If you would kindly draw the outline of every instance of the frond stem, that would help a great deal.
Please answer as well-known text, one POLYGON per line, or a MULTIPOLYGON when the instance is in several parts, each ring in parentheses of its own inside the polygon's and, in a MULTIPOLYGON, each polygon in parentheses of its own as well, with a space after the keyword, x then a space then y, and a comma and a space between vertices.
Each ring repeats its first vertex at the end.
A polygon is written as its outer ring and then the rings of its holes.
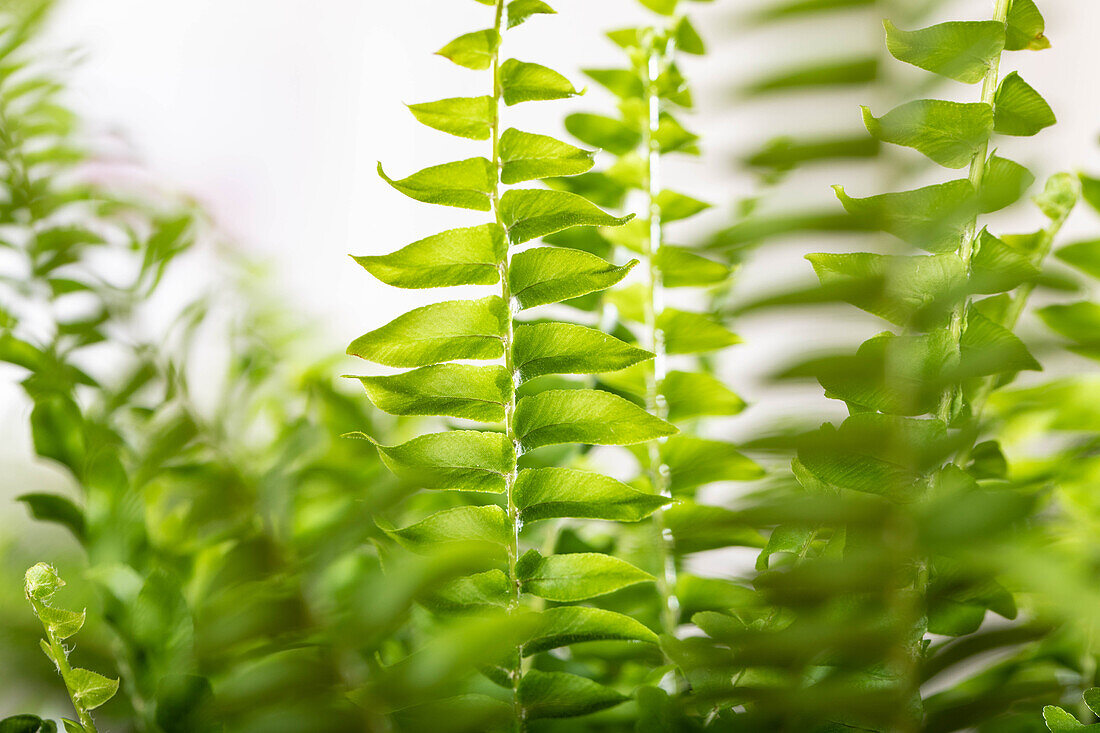
MULTIPOLYGON (((963 235, 958 252, 968 279, 970 275, 972 260, 978 235, 978 217, 976 213, 963 235)), ((969 180, 977 196, 983 185, 989 147, 988 139, 980 145, 971 162, 969 172, 969 180)), ((998 86, 1001 54, 997 54, 991 61, 982 83, 981 102, 993 106, 998 86)), ((961 338, 966 326, 966 318, 970 303, 968 297, 955 307, 951 315, 949 328, 951 340, 956 353, 959 351, 961 338)), ((945 390, 935 415, 946 424, 950 422, 960 390, 956 385, 945 390)), ((996 0, 993 20, 1007 25, 1007 17, 1012 0, 996 0)))
MULTIPOLYGON (((657 83, 666 57, 654 46, 652 39, 646 44, 645 97, 648 119, 643 132, 642 146, 645 156, 643 188, 647 230, 643 240, 643 259, 645 263, 646 289, 644 300, 645 347, 655 354, 651 369, 646 369, 646 409, 657 418, 668 419, 667 403, 661 390, 667 371, 667 356, 664 335, 657 322, 664 307, 664 288, 656 257, 663 240, 662 218, 659 204, 661 151, 657 134, 660 123, 661 104, 657 83)), ((680 604, 675 592, 677 571, 673 551, 673 537, 665 521, 663 509, 654 513, 654 522, 659 535, 658 548, 660 568, 657 574, 657 587, 661 603, 660 615, 662 632, 675 636, 678 625, 680 604)), ((664 497, 671 497, 669 471, 661 456, 662 438, 648 443, 648 470, 654 491, 664 497)))
POLYGON ((36 615, 42 621, 51 655, 65 686, 80 723, 86 733, 98 733, 90 714, 78 700, 75 693, 72 678, 72 670, 67 658, 67 652, 61 642, 43 618, 44 611, 42 602, 34 598, 27 596, 36 615))
MULTIPOLYGON (((514 416, 516 404, 515 391, 517 380, 513 354, 514 326, 512 296, 509 278, 510 258, 509 247, 506 240, 502 258, 497 264, 501 286, 501 297, 509 312, 503 344, 504 348, 503 361, 513 385, 508 402, 505 406, 504 430, 517 458, 522 450, 514 428, 514 416)), ((499 43, 491 54, 492 92, 491 150, 494 175, 491 204, 496 223, 503 232, 505 228, 500 208, 500 139, 501 135, 500 110, 502 95, 499 43)), ((511 593, 511 609, 519 608, 521 601, 520 582, 516 571, 519 552, 519 537, 522 525, 513 491, 519 471, 514 464, 505 478, 506 512, 512 529, 508 551, 508 571, 511 593)), ((514 718, 514 730, 521 733, 526 729, 525 712, 519 698, 519 685, 523 673, 522 650, 517 647, 509 672, 512 688, 514 718)), ((494 30, 500 38, 504 17, 504 0, 495 0, 494 30)))

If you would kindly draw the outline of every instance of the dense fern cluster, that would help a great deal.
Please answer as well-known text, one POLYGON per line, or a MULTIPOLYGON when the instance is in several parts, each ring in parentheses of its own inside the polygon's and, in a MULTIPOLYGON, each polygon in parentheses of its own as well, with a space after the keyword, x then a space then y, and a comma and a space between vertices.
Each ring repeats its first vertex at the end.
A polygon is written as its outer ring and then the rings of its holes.
MULTIPOLYGON (((357 625, 343 623, 343 610, 364 605, 354 594, 381 571, 361 562, 335 576, 328 566, 370 540, 372 507, 386 507, 388 479, 379 462, 360 455, 333 435, 377 420, 356 398, 335 389, 332 363, 301 371, 285 363, 297 351, 288 346, 287 315, 245 295, 247 277, 239 264, 227 261, 225 281, 191 293, 161 330, 147 328, 154 311, 149 305, 190 255, 205 226, 200 215, 186 204, 109 184, 104 164, 91 176, 98 144, 63 103, 63 89, 31 45, 53 7, 48 1, 6 5, 0 15, 0 114, 3 265, 0 354, 26 393, 33 450, 71 483, 73 491, 16 491, 32 517, 64 528, 69 544, 58 549, 58 560, 73 564, 68 592, 89 602, 88 622, 74 651, 71 638, 85 617, 50 605, 52 569, 37 564, 28 575, 27 598, 15 606, 2 605, 4 672, 27 685, 47 683, 57 667, 75 705, 78 730, 94 730, 90 712, 108 698, 105 679, 121 678, 120 693, 95 712, 103 731, 126 727, 138 731, 265 730, 277 718, 285 730, 362 727, 366 716, 342 698, 337 639, 354 636, 357 625), (231 347, 217 413, 201 409, 194 398, 196 341, 215 332, 231 347), (46 661, 37 650, 28 599, 46 629, 46 661), (376 486, 368 505, 344 489, 349 483, 376 486), (110 674, 104 678, 76 669, 85 666, 110 674)), ((357 635, 366 650, 380 642, 357 635)), ((203 382, 217 363, 205 362, 203 382)), ((4 570, 22 560, 5 556, 4 570)), ((32 726, 30 717, 10 726, 32 726)))
MULTIPOLYGON (((768 601, 764 616, 740 631, 741 622, 722 621, 711 634, 747 666, 745 698, 762 726, 808 730, 840 725, 886 730, 952 730, 996 718, 1003 712, 985 707, 997 684, 1005 684, 1008 664, 975 675, 960 665, 989 645, 962 641, 980 628, 988 611, 1014 620, 1018 604, 982 554, 995 551, 1034 510, 1034 486, 1011 481, 996 440, 983 440, 982 419, 989 394, 1021 371, 1040 367, 1013 332, 1054 238, 1078 197, 1074 180, 1055 175, 1035 200, 1050 223, 1035 234, 998 238, 978 225, 981 217, 1013 204, 1034 181, 1025 167, 989 152, 992 134, 1031 136, 1055 121, 1044 99, 1015 73, 998 76, 1003 51, 1047 48, 1041 16, 1031 1, 999 2, 991 21, 950 22, 907 32, 886 21, 886 46, 897 59, 963 83, 982 85, 978 103, 914 100, 878 117, 864 107, 864 122, 875 140, 912 148, 945 168, 969 168, 968 178, 906 191, 857 199, 836 188, 855 230, 881 231, 930 254, 868 253, 809 255, 826 297, 842 299, 896 326, 864 343, 856 354, 818 359, 800 366, 796 373, 816 376, 831 398, 845 401, 851 416, 840 425, 797 437, 793 472, 802 489, 792 508, 761 505, 764 515, 779 518, 761 558, 756 584, 768 601), (936 676, 974 675, 943 694, 921 695, 922 684, 936 676), (770 570, 776 551, 794 558, 792 567, 770 570), (785 668, 787 677, 768 678, 767 669, 785 668), (782 655, 787 639, 799 653, 782 655)), ((1030 638, 1023 625, 1019 634, 994 643, 1018 643, 1030 638)), ((1015 696, 1051 694, 1051 688, 1041 686, 1015 696)))
POLYGON ((572 21, 541 0, 478 0, 463 4, 475 29, 441 44, 444 72, 477 77, 484 93, 409 104, 416 122, 458 139, 456 159, 400 177, 377 172, 399 194, 474 217, 444 232, 409 230, 410 245, 353 259, 386 286, 446 293, 366 332, 346 352, 373 365, 343 382, 249 276, 194 205, 115 187, 85 174, 97 150, 32 48, 52 3, 31 0, 0 5, 0 358, 20 376, 35 454, 59 470, 72 490, 20 491, 25 511, 68 532, 48 565, 0 545, 0 574, 19 566, 17 609, 0 593, 1 650, 25 685, 54 696, 37 711, 0 720, 0 731, 55 732, 54 707, 67 704, 66 732, 441 731, 619 732, 1070 731, 1090 727, 1098 713, 1096 550, 1100 383, 1080 366, 1100 356, 1100 306, 1093 302, 1100 241, 1058 241, 1079 198, 1100 212, 1100 181, 1085 175, 1036 176, 998 150, 1056 123, 1048 102, 1011 67, 1012 53, 1050 48, 1037 0, 993 0, 989 18, 951 21, 952 3, 933 0, 776 0, 730 11, 741 34, 830 19, 882 42, 776 71, 751 64, 737 105, 852 90, 870 101, 846 128, 789 134, 782 119, 738 159, 758 185, 721 231, 698 234, 726 204, 679 170, 681 156, 721 164, 692 128, 699 92, 689 81, 721 34, 714 10, 686 0, 639 0, 638 23, 606 32, 622 62, 584 70, 595 92, 562 120, 573 143, 552 136, 559 101, 582 94, 567 76, 527 58, 522 43, 536 24, 566 34, 572 21), (774 369, 775 382, 759 385, 737 369, 755 344, 742 344, 731 320, 783 313, 783 341, 793 343, 818 309, 856 307, 879 331, 852 352, 812 353, 774 369), (766 410, 772 385, 811 379, 847 416, 826 424, 809 405, 794 423, 768 424, 739 445, 728 439, 750 396, 766 410), (734 274, 796 235, 830 250, 799 264, 818 284, 762 288, 746 303, 734 274), (192 257, 211 257, 232 275, 176 305, 163 329, 148 329, 149 304, 192 257), (213 410, 193 396, 210 370, 192 362, 210 338, 229 344, 213 410), (824 167, 845 181, 828 209, 803 200, 799 189, 824 167), (1003 235, 997 213, 1020 203, 1035 230, 1003 235), (518 105, 541 110, 546 125, 532 132, 511 126, 518 105))

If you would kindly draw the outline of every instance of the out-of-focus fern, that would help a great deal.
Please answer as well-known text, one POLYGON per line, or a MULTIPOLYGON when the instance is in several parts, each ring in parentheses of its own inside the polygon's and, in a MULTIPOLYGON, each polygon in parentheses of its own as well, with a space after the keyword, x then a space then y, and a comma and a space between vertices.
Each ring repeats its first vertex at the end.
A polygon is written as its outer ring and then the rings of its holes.
MULTIPOLYGON (((1070 374, 1019 389, 997 391, 991 395, 991 409, 1011 470, 1044 488, 1042 521, 1035 524, 1036 537, 1005 554, 1001 561, 1027 599, 1032 616, 1047 626, 1047 633, 1031 650, 1032 659, 1043 667, 1046 679, 1054 678, 1061 684, 1050 691, 1047 701, 1065 706, 1074 714, 1052 706, 1043 711, 1050 731, 1078 730, 1085 726, 1077 718, 1095 723, 1098 650, 1094 638, 1100 619, 1092 545, 1099 516, 1094 493, 1100 466, 1097 437, 1100 433, 1100 412, 1096 411, 1098 383, 1093 374, 1070 374)), ((1057 265, 1044 274, 1053 282, 1071 281, 1076 287, 1051 298, 1037 313, 1050 331, 1057 335, 1059 343, 1049 346, 1069 349, 1058 371, 1067 371, 1083 358, 1096 359, 1096 352, 1088 347, 1096 337, 1086 314, 1095 309, 1096 280, 1100 275, 1100 247, 1093 239, 1068 244, 1055 250, 1057 265)), ((1083 199, 1100 212, 1097 179, 1081 174, 1083 199)), ((1019 710, 1016 717, 1041 730, 1034 710, 1019 710)))
MULTIPOLYGON (((1051 733, 1069 733, 1073 731, 1090 730, 1100 730, 1100 723, 1087 725, 1080 723, 1077 718, 1062 708, 1055 706, 1047 706, 1042 713, 1047 726, 1051 733)), ((1100 715, 1100 688, 1093 687, 1085 691, 1083 695, 1084 702, 1093 715, 1100 715)))
MULTIPOLYGON (((558 183, 576 190, 599 189, 611 202, 636 208, 640 215, 626 226, 603 234, 608 242, 642 258, 643 281, 604 295, 626 332, 657 356, 653 361, 600 377, 599 382, 643 405, 652 414, 684 425, 682 433, 634 449, 644 473, 634 483, 677 502, 655 513, 651 526, 621 528, 619 549, 657 575, 656 611, 645 613, 660 626, 669 666, 658 667, 638 694, 642 719, 672 715, 673 704, 657 683, 672 668, 683 625, 691 617, 678 595, 685 588, 693 604, 704 586, 722 583, 683 572, 685 558, 695 553, 737 546, 761 547, 762 537, 723 506, 696 504, 694 497, 700 489, 716 482, 757 479, 763 470, 729 443, 703 437, 688 429, 702 419, 740 414, 745 402, 712 373, 710 356, 741 341, 718 316, 696 310, 707 294, 730 286, 733 266, 671 241, 670 226, 710 208, 708 204, 668 188, 661 173, 663 157, 676 154, 699 155, 699 140, 681 121, 693 106, 692 91, 681 70, 681 57, 704 54, 706 47, 680 3, 662 3, 659 26, 614 30, 607 35, 627 54, 628 68, 590 69, 585 72, 619 99, 615 117, 581 112, 566 118, 566 128, 583 143, 611 151, 616 157, 606 170, 558 183), (673 306, 668 301, 691 303, 686 308, 673 306)), ((637 615, 641 609, 630 598, 619 602, 637 615)), ((671 686, 683 692, 688 686, 680 675, 671 686)))
MULTIPOLYGON (((356 595, 381 576, 376 561, 354 554, 369 540, 368 517, 386 505, 384 490, 367 506, 347 486, 392 486, 375 458, 360 455, 331 435, 331 429, 362 429, 376 418, 364 405, 331 387, 331 363, 302 374, 287 362, 297 357, 270 324, 288 320, 284 312, 258 310, 231 275, 210 294, 196 293, 154 338, 142 325, 149 302, 199 232, 211 232, 188 206, 127 193, 87 174, 94 144, 59 99, 63 88, 31 48, 51 3, 6 5, 0 21, 0 153, 4 194, 0 214, 5 250, 0 358, 24 372, 22 387, 32 402, 31 429, 36 453, 62 469, 78 490, 76 496, 32 491, 19 497, 35 518, 64 526, 88 556, 86 576, 102 591, 102 615, 112 639, 84 647, 109 652, 122 678, 122 692, 103 711, 104 719, 126 718, 141 731, 268 730, 275 719, 283 730, 360 729, 382 725, 348 701, 396 616, 402 618, 427 579, 367 600, 356 595), (193 399, 191 355, 227 314, 242 323, 228 337, 232 349, 217 410, 203 409, 193 399), (377 610, 349 624, 342 609, 374 604, 377 610)), ((427 578, 446 577, 447 568, 409 567, 427 578)), ((233 273, 239 264, 223 260, 224 269, 233 273)))
POLYGON ((1012 620, 1017 614, 1016 598, 998 582, 997 566, 980 559, 1004 546, 1035 509, 1034 486, 1007 476, 997 443, 983 432, 983 408, 991 391, 1038 364, 1013 332, 1053 239, 1076 201, 1076 186, 1069 176, 1054 176, 1036 200, 1049 224, 1033 235, 997 238, 977 226, 978 218, 1016 202, 1034 178, 1020 165, 987 153, 991 134, 1033 135, 1054 121, 1049 106, 1016 75, 997 76, 1001 51, 1045 47, 1041 17, 1030 0, 998 3, 994 20, 945 24, 914 32, 899 31, 887 21, 887 46, 896 58, 968 84, 983 81, 982 102, 962 105, 931 100, 908 103, 881 117, 863 112, 868 130, 879 141, 912 147, 946 168, 970 167, 970 179, 858 200, 837 189, 851 229, 883 232, 932 254, 812 254, 809 259, 831 297, 850 303, 899 327, 867 341, 856 355, 816 359, 790 372, 819 379, 828 397, 845 401, 851 415, 843 424, 798 437, 794 473, 800 488, 791 494, 766 494, 742 515, 774 526, 759 562, 755 589, 729 613, 698 614, 694 620, 713 640, 690 649, 700 692, 715 697, 714 717, 748 729, 832 730, 847 727, 876 730, 951 730, 996 723, 1012 704, 1041 700, 1059 689, 1053 679, 1027 684, 1019 670, 1036 669, 1020 659, 975 673, 964 665, 983 650, 1042 638, 1044 625, 1019 624, 1010 634, 973 636, 990 611, 1012 620), (959 683, 922 700, 922 682, 947 670, 959 683), (933 642, 928 633, 959 638, 958 642, 933 642), (730 714, 729 704, 746 706, 740 715, 730 714))

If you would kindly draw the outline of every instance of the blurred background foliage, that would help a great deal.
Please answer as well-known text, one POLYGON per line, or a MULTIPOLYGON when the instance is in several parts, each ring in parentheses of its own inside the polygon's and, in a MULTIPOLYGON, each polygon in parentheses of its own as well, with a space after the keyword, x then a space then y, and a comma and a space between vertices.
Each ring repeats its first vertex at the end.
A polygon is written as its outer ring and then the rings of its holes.
MULTIPOLYGON (((95 714, 105 731, 484 731, 504 726, 504 697, 483 671, 524 633, 523 624, 488 613, 441 613, 438 589, 482 566, 481 548, 456 545, 423 557, 404 553, 379 528, 467 501, 394 478, 368 443, 339 437, 354 430, 402 441, 420 433, 419 421, 382 415, 339 377, 344 363, 300 315, 267 285, 262 267, 239 258, 193 201, 112 175, 78 118, 64 105, 64 60, 34 42, 52 2, 9 0, 0 5, 0 315, 2 374, 23 392, 36 464, 8 469, 21 510, 4 512, 0 545, 0 714, 70 715, 65 690, 37 648, 41 629, 22 596, 22 573, 44 559, 64 572, 67 607, 89 609, 74 660, 122 679, 121 692, 95 714)), ((1100 240, 1056 244, 1052 258, 1004 291, 1026 284, 1039 307, 1025 315, 1019 333, 1048 371, 1018 386, 998 375, 967 447, 940 436, 920 442, 873 427, 823 434, 817 409, 757 425, 738 448, 752 457, 671 493, 690 500, 665 514, 673 533, 677 610, 672 630, 660 621, 665 600, 648 584, 604 596, 596 605, 629 614, 663 635, 660 647, 613 641, 582 642, 538 658, 539 670, 576 673, 632 696, 626 703, 584 718, 538 721, 532 731, 1043 731, 1042 705, 1059 705, 1085 723, 1096 719, 1081 694, 1097 684, 1098 577, 1100 381, 1090 374, 1100 350, 1100 306, 1093 302, 1100 270, 1100 240), (829 484, 805 466, 824 454, 878 452, 932 484, 920 501, 897 501, 829 484), (963 466, 933 472, 963 451, 963 466), (921 564, 935 556, 935 575, 921 564)), ((759 192, 741 203, 728 227, 695 238, 695 248, 723 271, 690 302, 726 327, 751 318, 799 318, 883 296, 879 280, 833 287, 801 280, 742 291, 731 272, 773 244, 805 241, 812 252, 821 236, 880 238, 839 206, 798 205, 800 178, 839 164, 892 191, 928 173, 926 162, 878 143, 860 127, 836 129, 824 110, 768 137, 734 163, 759 174, 759 192)), ((732 15, 739 34, 828 21, 875 42, 760 75, 732 93, 737 105, 752 105, 788 95, 818 105, 847 104, 850 92, 882 109, 934 92, 936 81, 897 73, 878 34, 881 17, 909 29, 949 14, 950 1, 786 0, 732 15)), ((655 526, 557 520, 525 528, 524 542, 549 553, 614 553, 658 575, 663 561, 655 526)), ((575 118, 565 126, 583 142, 610 151, 595 172, 564 181, 606 208, 629 210, 632 143, 615 150, 575 118)), ((814 352, 790 354, 772 370, 776 388, 866 369, 867 362, 814 352)), ((632 295, 623 288, 567 305, 632 342, 632 295)), ((605 452, 569 446, 527 454, 526 466, 591 466, 609 460, 605 452)), ((724 411, 680 414, 702 433, 727 439, 744 404, 730 391, 724 411)), ((613 258, 625 250, 613 231, 576 230, 551 242, 613 258)), ((621 373, 588 384, 646 403, 643 374, 621 373)), ((653 489, 644 452, 610 459, 637 487, 653 489)), ((677 122, 682 133, 666 152, 693 153, 706 147, 677 122)), ((1100 180, 1083 175, 1082 199, 1100 211, 1100 180)), ((629 93, 611 102, 624 126, 635 112, 629 93)), ((728 368, 703 355, 697 371, 717 376, 728 368)), ((725 40, 700 28, 711 45, 725 40)))

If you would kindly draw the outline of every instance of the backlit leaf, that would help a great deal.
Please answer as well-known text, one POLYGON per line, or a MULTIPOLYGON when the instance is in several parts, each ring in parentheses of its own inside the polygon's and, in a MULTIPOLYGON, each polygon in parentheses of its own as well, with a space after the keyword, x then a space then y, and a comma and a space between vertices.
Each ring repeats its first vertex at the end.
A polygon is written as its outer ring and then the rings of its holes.
POLYGON ((504 405, 510 400, 512 392, 512 379, 503 366, 476 366, 460 364, 438 364, 395 375, 374 377, 356 377, 364 386, 372 403, 385 412, 397 415, 442 415, 486 422, 501 422, 504 418, 504 405))
POLYGON ((583 251, 557 247, 540 247, 521 252, 513 257, 509 271, 511 291, 522 309, 557 302, 607 288, 622 280, 637 263, 635 259, 620 267, 614 265, 601 258, 583 251))
POLYGON ((69 638, 83 627, 86 616, 85 611, 76 612, 43 604, 38 615, 43 624, 47 627, 57 640, 63 640, 69 638))
POLYGON ((675 35, 677 47, 681 52, 697 55, 704 55, 706 51, 705 43, 689 20, 687 15, 681 17, 675 29, 675 35))
POLYGON ((976 312, 970 312, 967 317, 967 325, 960 340, 960 346, 962 353, 962 363, 960 367, 966 377, 979 376, 1024 370, 1042 371, 1042 367, 1034 358, 1020 339, 1009 330, 976 312))
POLYGON ((515 59, 509 59, 500 66, 500 80, 503 99, 506 105, 510 106, 522 102, 563 99, 578 95, 570 81, 557 72, 538 64, 519 61, 515 59))
POLYGON ((675 421, 703 416, 722 416, 739 414, 745 407, 744 401, 735 393, 714 376, 705 372, 690 372, 673 370, 668 373, 660 386, 660 391, 664 396, 668 405, 668 420, 675 421))
POLYGON ((419 436, 399 445, 385 446, 375 443, 384 463, 398 476, 431 489, 501 493, 505 488, 505 476, 515 468, 515 456, 510 443, 502 433, 474 431, 450 431, 419 436))
POLYGON ((945 330, 925 335, 896 335, 889 332, 873 337, 862 344, 855 355, 845 355, 814 360, 808 364, 787 373, 793 376, 801 371, 813 374, 825 389, 827 397, 842 400, 851 405, 898 415, 914 416, 934 411, 939 403, 943 387, 942 373, 953 349, 948 343, 945 330))
POLYGON ((828 423, 816 433, 808 437, 798 451, 798 460, 813 476, 829 485, 902 500, 909 499, 922 490, 920 478, 943 458, 946 429, 940 420, 917 419, 872 413, 858 413, 846 419, 838 430, 828 423))
POLYGON ((663 189, 656 197, 656 202, 660 210, 662 221, 667 223, 688 218, 708 209, 711 205, 687 195, 663 189))
POLYGON ((657 13, 664 15, 672 15, 676 9, 678 0, 639 0, 644 6, 657 13))
POLYGON ((623 155, 635 149, 641 143, 641 133, 618 120, 609 117, 587 113, 575 113, 566 117, 565 126, 568 132, 585 144, 616 155, 623 155))
POLYGON ((612 93, 622 99, 641 99, 645 93, 645 88, 639 76, 633 71, 626 69, 585 69, 584 73, 612 93))
POLYGON ((834 186, 834 190, 847 211, 863 225, 887 232, 908 243, 934 253, 949 252, 957 249, 963 232, 975 216, 977 209, 977 197, 969 180, 956 180, 904 192, 883 194, 859 199, 849 197, 842 186, 834 186))
POLYGON ((118 679, 110 679, 92 671, 80 668, 73 668, 66 682, 70 685, 73 696, 78 703, 86 710, 91 710, 96 708, 110 700, 118 690, 119 683, 118 679))
POLYGON ((696 287, 723 283, 729 276, 732 269, 721 263, 699 255, 687 248, 663 244, 657 251, 654 260, 661 273, 663 286, 668 287, 696 287))
POLYGON ((407 105, 418 121, 427 126, 457 136, 477 140, 489 140, 494 109, 494 99, 489 96, 449 98, 431 102, 407 105))
POLYGON ((1048 178, 1041 193, 1032 199, 1044 214, 1053 221, 1060 221, 1069 215, 1083 195, 1084 182, 1087 176, 1077 176, 1067 173, 1056 173, 1048 178))
POLYGON ((1050 42, 1044 34, 1045 28, 1045 20, 1033 0, 1014 0, 1011 4, 1007 18, 1005 50, 1011 51, 1022 50, 1042 50, 1050 47, 1050 42))
POLYGON ((769 537, 766 545, 758 556, 755 566, 757 570, 761 571, 769 569, 771 557, 779 553, 784 553, 796 555, 803 553, 808 547, 810 541, 815 533, 812 528, 794 525, 790 526, 782 525, 775 528, 769 537))
POLYGON ((487 70, 490 66, 494 55, 501 42, 499 34, 494 29, 486 29, 465 34, 455 39, 439 50, 437 54, 450 60, 457 65, 474 70, 487 70))
POLYGON ((946 314, 966 284, 965 269, 960 258, 953 253, 927 256, 896 256, 867 253, 813 254, 807 256, 823 286, 833 288, 842 299, 866 311, 899 325, 907 324, 923 312, 930 310, 933 317, 937 314, 946 314))
POLYGON ((634 216, 616 217, 606 213, 583 197, 567 192, 536 189, 514 189, 506 192, 501 198, 500 211, 508 231, 509 240, 515 245, 575 226, 618 226, 630 220, 634 216))
POLYGON ((972 259, 972 272, 970 286, 974 292, 991 294, 1008 291, 1039 276, 1040 270, 1032 263, 1030 259, 983 229, 979 239, 980 244, 972 259))
POLYGON ((510 127, 500 138, 501 183, 513 184, 525 181, 560 176, 572 176, 588 171, 593 165, 593 152, 581 149, 548 136, 522 132, 510 127))
POLYGON ((433 590, 426 603, 435 610, 455 612, 481 607, 505 607, 511 601, 513 586, 504 572, 498 569, 493 569, 454 579, 433 590))
POLYGON ((503 355, 503 340, 510 315, 506 306, 499 297, 492 296, 476 301, 450 301, 423 306, 400 316, 389 323, 356 339, 348 348, 347 354, 388 366, 401 367, 423 366, 458 359, 495 359, 503 355))
POLYGON ((379 175, 393 187, 413 199, 427 203, 484 211, 491 211, 490 196, 496 183, 496 173, 491 162, 484 158, 478 157, 429 167, 400 180, 389 179, 379 162, 377 170, 379 175))
POLYGON ((421 553, 432 551, 440 544, 453 543, 485 543, 507 547, 511 541, 512 526, 504 509, 496 505, 480 506, 461 506, 437 512, 416 523, 400 529, 382 527, 391 538, 410 551, 421 553))
POLYGON ((979 21, 949 22, 910 32, 898 29, 889 21, 885 21, 888 49, 895 58, 934 73, 971 84, 981 81, 1005 46, 1005 25, 995 21, 979 21))
POLYGON ((1007 207, 1019 200, 1035 181, 1034 175, 1025 167, 1013 161, 994 155, 988 159, 982 184, 979 190, 979 203, 982 213, 990 213, 1007 207))
POLYGON ((1076 302, 1078 303, 1052 305, 1039 309, 1038 314, 1049 328, 1080 345, 1077 351, 1093 358, 1100 358, 1100 305, 1092 302, 1076 302))
POLYGON ((514 500, 524 522, 563 517, 610 520, 631 522, 643 519, 670 501, 662 496, 639 491, 621 482, 598 473, 565 468, 539 468, 520 471, 513 492, 514 500))
POLYGON ((492 223, 479 226, 450 230, 417 241, 391 254, 375 256, 357 256, 352 258, 380 281, 392 286, 406 288, 427 288, 460 285, 489 285, 499 282, 499 264, 505 253, 504 233, 500 226, 492 223))
POLYGON ((1095 278, 1100 279, 1100 240, 1091 240, 1068 245, 1055 252, 1058 258, 1095 278))
POLYGON ((739 452, 733 444, 681 434, 669 438, 660 448, 661 462, 669 468, 670 489, 674 495, 685 494, 702 485, 718 481, 745 481, 763 477, 763 469, 753 461, 739 452))
POLYGON ((513 359, 516 369, 524 380, 547 374, 592 374, 617 371, 651 358, 653 354, 595 329, 567 323, 544 323, 518 326, 514 335, 513 359))
POLYGON ((652 576, 627 562, 615 557, 598 553, 577 553, 542 556, 535 550, 529 550, 517 563, 516 572, 521 582, 523 591, 551 601, 562 602, 574 602, 608 594, 625 587, 653 580, 652 576))
MULTIPOLYGON (((1049 705, 1043 708, 1043 717, 1046 724, 1051 733, 1076 733, 1074 732, 1085 730, 1086 726, 1082 724, 1072 715, 1060 707, 1049 705)), ((1095 726, 1088 726, 1089 729, 1095 726)))
POLYGON ((862 107, 864 122, 872 136, 881 141, 914 148, 934 161, 948 168, 961 168, 968 165, 983 148, 993 131, 993 110, 989 105, 981 103, 960 103, 937 100, 917 100, 899 106, 880 118, 875 118, 867 107, 862 107))
POLYGON ((667 307, 657 318, 657 327, 664 335, 666 350, 668 354, 681 354, 702 353, 721 349, 740 343, 741 339, 716 320, 705 314, 689 312, 667 307))
POLYGON ((527 20, 533 15, 538 14, 556 14, 555 10, 541 0, 511 0, 507 6, 507 10, 508 28, 510 29, 520 25, 527 20))
POLYGON ((579 390, 549 390, 525 397, 517 404, 514 417, 514 430, 526 449, 531 449, 546 445, 569 443, 608 445, 628 445, 674 434, 676 428, 627 400, 607 392, 597 390, 583 389, 579 390))
POLYGON ((1021 78, 1017 72, 1013 72, 1005 77, 997 91, 994 104, 995 108, 995 131, 1000 134, 1016 136, 1031 136, 1056 123, 1056 118, 1048 103, 1037 91, 1021 78))

